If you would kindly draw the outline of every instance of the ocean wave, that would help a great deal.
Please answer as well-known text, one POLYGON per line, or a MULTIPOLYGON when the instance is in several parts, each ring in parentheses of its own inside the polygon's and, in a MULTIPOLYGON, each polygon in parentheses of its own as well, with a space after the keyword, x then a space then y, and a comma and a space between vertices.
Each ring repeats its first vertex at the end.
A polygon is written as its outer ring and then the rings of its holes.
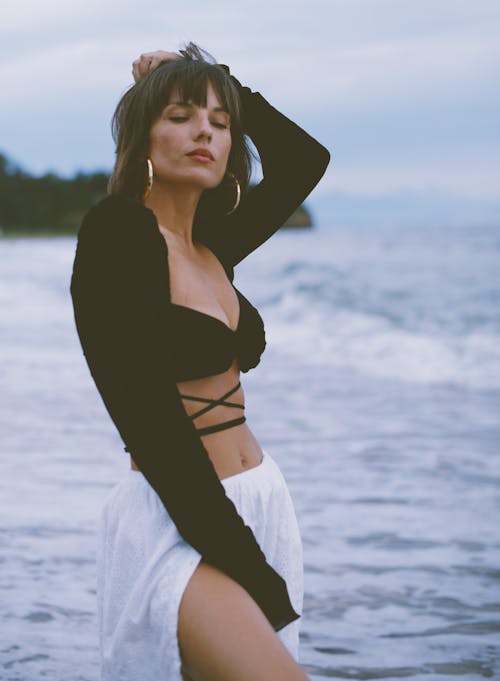
POLYGON ((466 333, 454 333, 445 325, 421 323, 412 329, 401 314, 385 309, 369 312, 357 309, 355 296, 337 295, 336 302, 326 300, 300 287, 268 302, 265 312, 267 334, 271 344, 280 350, 292 354, 301 361, 329 367, 349 367, 371 376, 415 382, 422 384, 448 384, 480 389, 500 389, 500 335, 478 327, 466 333))

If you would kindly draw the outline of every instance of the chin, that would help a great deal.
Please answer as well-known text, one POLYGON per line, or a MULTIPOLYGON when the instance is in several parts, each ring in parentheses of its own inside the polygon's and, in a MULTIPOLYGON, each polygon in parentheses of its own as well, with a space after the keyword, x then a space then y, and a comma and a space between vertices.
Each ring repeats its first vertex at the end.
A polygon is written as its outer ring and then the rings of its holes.
POLYGON ((189 177, 184 176, 184 180, 199 189, 214 189, 219 186, 224 178, 224 173, 220 174, 202 172, 206 169, 202 168, 201 172, 191 173, 189 177))
POLYGON ((223 180, 223 176, 219 177, 205 177, 193 178, 193 184, 197 186, 198 189, 205 190, 214 189, 220 185, 223 180))
POLYGON ((215 175, 213 172, 206 172, 206 169, 200 169, 200 172, 192 172, 179 174, 175 173, 170 174, 164 179, 165 184, 176 185, 192 186, 193 189, 197 189, 202 191, 217 188, 222 182, 224 177, 224 173, 215 175))

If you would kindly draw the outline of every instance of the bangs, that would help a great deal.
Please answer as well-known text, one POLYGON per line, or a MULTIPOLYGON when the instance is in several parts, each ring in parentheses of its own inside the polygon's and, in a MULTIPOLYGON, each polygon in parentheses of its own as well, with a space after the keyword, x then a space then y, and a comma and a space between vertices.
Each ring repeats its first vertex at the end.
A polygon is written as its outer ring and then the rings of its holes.
MULTIPOLYGON (((148 179, 146 163, 149 151, 151 127, 162 114, 165 108, 175 97, 199 107, 207 107, 207 87, 211 84, 220 105, 230 115, 231 147, 226 170, 238 179, 243 195, 248 188, 252 169, 252 153, 245 137, 245 121, 238 88, 226 67, 217 63, 210 55, 193 43, 189 43, 181 53, 181 58, 162 63, 127 90, 122 96, 114 112, 111 123, 112 134, 116 145, 116 159, 114 169, 108 186, 110 193, 128 196, 142 202, 148 179)), ((204 191, 197 214, 205 216, 211 214, 224 215, 225 206, 231 205, 226 195, 234 193, 233 183, 222 182, 219 187, 204 191)))
POLYGON ((160 65, 150 77, 156 76, 154 86, 149 90, 154 101, 150 101, 152 118, 157 118, 169 103, 173 94, 177 92, 182 102, 190 102, 197 106, 205 107, 207 103, 207 93, 208 85, 211 84, 221 105, 231 117, 231 126, 240 126, 240 114, 239 99, 233 85, 224 69, 218 65, 193 61, 187 62, 179 60, 179 62, 170 62, 164 65, 160 65))

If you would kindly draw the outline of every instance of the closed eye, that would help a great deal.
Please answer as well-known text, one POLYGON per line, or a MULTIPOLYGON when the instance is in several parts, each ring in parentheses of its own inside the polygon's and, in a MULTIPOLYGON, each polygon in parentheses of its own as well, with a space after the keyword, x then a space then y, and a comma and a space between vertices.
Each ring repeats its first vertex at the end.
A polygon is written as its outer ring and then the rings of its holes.
MULTIPOLYGON (((187 121, 189 117, 185 116, 170 116, 169 119, 175 123, 179 123, 187 121)), ((228 127, 229 126, 224 123, 223 123, 215 121, 211 125, 220 129, 227 129, 228 127)))

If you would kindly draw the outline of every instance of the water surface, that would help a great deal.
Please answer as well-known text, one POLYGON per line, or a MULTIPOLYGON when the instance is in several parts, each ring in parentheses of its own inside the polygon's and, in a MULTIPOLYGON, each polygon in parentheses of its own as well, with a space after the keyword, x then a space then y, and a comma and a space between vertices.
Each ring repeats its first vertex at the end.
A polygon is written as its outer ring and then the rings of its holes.
MULTIPOLYGON (((267 349, 258 368, 241 376, 247 395, 247 420, 258 438, 278 461, 290 486, 304 540, 306 591, 301 640, 301 659, 312 679, 393 679, 434 680, 500 678, 500 243, 500 229, 472 226, 452 229, 341 228, 279 233, 237 268, 236 284, 260 309, 266 323, 267 349)), ((0 411, 2 442, 0 465, 0 680, 95 681, 98 677, 95 595, 95 536, 97 516, 104 497, 128 467, 128 458, 91 380, 75 331, 68 288, 76 240, 67 238, 0 240, 0 411)))

